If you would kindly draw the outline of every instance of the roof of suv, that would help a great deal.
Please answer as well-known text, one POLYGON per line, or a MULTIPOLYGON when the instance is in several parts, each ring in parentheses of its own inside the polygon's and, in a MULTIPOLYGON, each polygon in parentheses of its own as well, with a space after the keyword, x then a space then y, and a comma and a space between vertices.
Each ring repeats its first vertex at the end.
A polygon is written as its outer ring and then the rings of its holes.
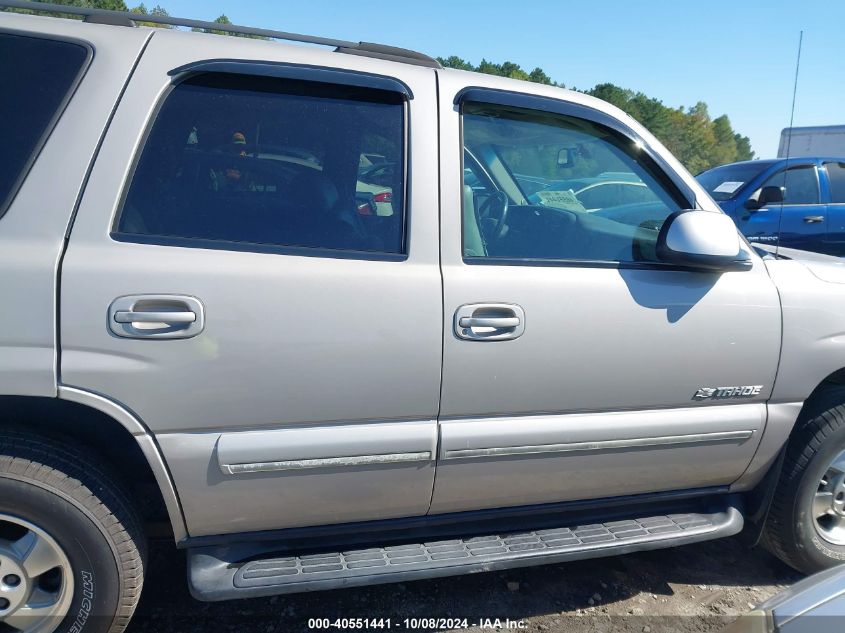
MULTIPOLYGON (((31 2, 27 0, 0 0, 0 7, 55 13, 56 18, 39 15, 15 14, 34 20, 60 20, 64 22, 71 22, 82 31, 97 24, 108 28, 123 27, 154 31, 156 36, 190 39, 200 37, 217 36, 217 33, 176 29, 159 29, 142 25, 135 22, 149 22, 198 29, 220 31, 237 35, 252 35, 273 40, 281 40, 278 45, 287 46, 286 42, 299 42, 334 47, 334 52, 416 66, 428 67, 455 76, 464 76, 463 81, 468 85, 488 86, 501 89, 543 95, 560 99, 564 91, 568 100, 605 111, 611 110, 617 116, 629 119, 624 112, 605 102, 585 94, 553 86, 462 70, 443 68, 437 60, 422 53, 391 46, 362 42, 357 42, 234 25, 167 16, 149 15, 73 6, 31 2), (68 15, 84 16, 84 21, 62 19, 68 15)), ((261 40, 245 40, 241 38, 227 38, 227 48, 261 40)), ((325 56, 325 49, 314 48, 315 54, 318 50, 321 56, 325 56)))
POLYGON ((358 42, 300 34, 260 28, 175 17, 167 15, 145 14, 66 5, 36 2, 25 0, 1 0, 0 5, 11 8, 53 13, 61 15, 75 15, 84 16, 84 22, 114 26, 137 27, 136 21, 155 24, 213 31, 271 39, 292 41, 334 47, 336 52, 382 59, 435 68, 441 68, 440 62, 425 54, 403 48, 368 42, 358 42))

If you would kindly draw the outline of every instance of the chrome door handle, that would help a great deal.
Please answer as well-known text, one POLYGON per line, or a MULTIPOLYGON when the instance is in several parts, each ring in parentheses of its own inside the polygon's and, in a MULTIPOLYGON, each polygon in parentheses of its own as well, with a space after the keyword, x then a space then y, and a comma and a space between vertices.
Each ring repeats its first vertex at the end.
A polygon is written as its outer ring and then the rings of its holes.
POLYGON ((454 333, 459 339, 477 341, 499 341, 519 338, 525 330, 525 316, 524 311, 519 305, 503 303, 484 303, 482 304, 468 304, 460 306, 455 312, 454 325, 454 333))
POLYGON ((204 307, 197 298, 184 295, 162 295, 134 295, 119 297, 113 301, 108 310, 108 326, 112 334, 123 338, 148 339, 180 339, 191 338, 204 330, 204 307))
POLYGON ((500 329, 513 328, 519 326, 521 320, 517 317, 464 317, 459 320, 459 325, 463 328, 486 327, 500 329))
POLYGON ((114 314, 114 320, 118 323, 154 323, 177 324, 186 324, 196 322, 197 314, 191 311, 177 312, 172 312, 162 311, 158 312, 136 311, 116 311, 114 314))
POLYGON ((806 216, 802 219, 807 223, 814 223, 823 222, 824 220, 824 216, 806 216))

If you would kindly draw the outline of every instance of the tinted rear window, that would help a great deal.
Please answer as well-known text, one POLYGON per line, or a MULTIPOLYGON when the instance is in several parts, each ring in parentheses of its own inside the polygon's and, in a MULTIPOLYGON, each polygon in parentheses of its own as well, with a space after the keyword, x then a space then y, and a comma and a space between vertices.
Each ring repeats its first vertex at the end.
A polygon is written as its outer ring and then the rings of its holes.
POLYGON ((400 94, 312 82, 225 75, 205 75, 187 80, 172 90, 152 127, 128 191, 116 233, 125 239, 210 248, 255 250, 247 245, 400 254, 403 248, 404 191, 404 101, 400 94))
POLYGON ((89 52, 84 46, 67 42, 0 33, 0 81, 3 87, 0 102, 0 185, 0 217, 5 213, 36 156, 38 150, 47 136, 86 63, 89 52))

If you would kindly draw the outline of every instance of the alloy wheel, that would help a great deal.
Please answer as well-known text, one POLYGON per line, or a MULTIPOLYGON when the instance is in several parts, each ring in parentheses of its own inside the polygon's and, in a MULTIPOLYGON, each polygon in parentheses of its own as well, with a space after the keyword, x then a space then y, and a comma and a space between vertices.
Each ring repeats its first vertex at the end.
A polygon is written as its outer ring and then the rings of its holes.
POLYGON ((32 523, 11 515, 0 513, 0 620, 7 628, 28 633, 49 633, 57 627, 67 613, 73 597, 74 582, 71 566, 67 556, 57 541, 45 531, 32 523))

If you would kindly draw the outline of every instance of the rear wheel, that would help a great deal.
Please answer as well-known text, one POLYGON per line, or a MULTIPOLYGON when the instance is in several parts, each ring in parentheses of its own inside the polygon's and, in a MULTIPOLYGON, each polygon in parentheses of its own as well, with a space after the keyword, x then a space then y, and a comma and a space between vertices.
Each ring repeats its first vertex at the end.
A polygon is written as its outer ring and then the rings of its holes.
POLYGON ((139 599, 143 580, 144 538, 136 512, 115 479, 98 468, 96 457, 71 446, 66 442, 16 431, 0 432, 0 623, 0 631, 99 633, 118 633, 126 627, 139 599))
POLYGON ((774 496, 763 539, 764 545, 788 564, 801 571, 811 573, 845 562, 845 386, 832 385, 815 395, 802 412, 788 446, 780 479, 774 496))

